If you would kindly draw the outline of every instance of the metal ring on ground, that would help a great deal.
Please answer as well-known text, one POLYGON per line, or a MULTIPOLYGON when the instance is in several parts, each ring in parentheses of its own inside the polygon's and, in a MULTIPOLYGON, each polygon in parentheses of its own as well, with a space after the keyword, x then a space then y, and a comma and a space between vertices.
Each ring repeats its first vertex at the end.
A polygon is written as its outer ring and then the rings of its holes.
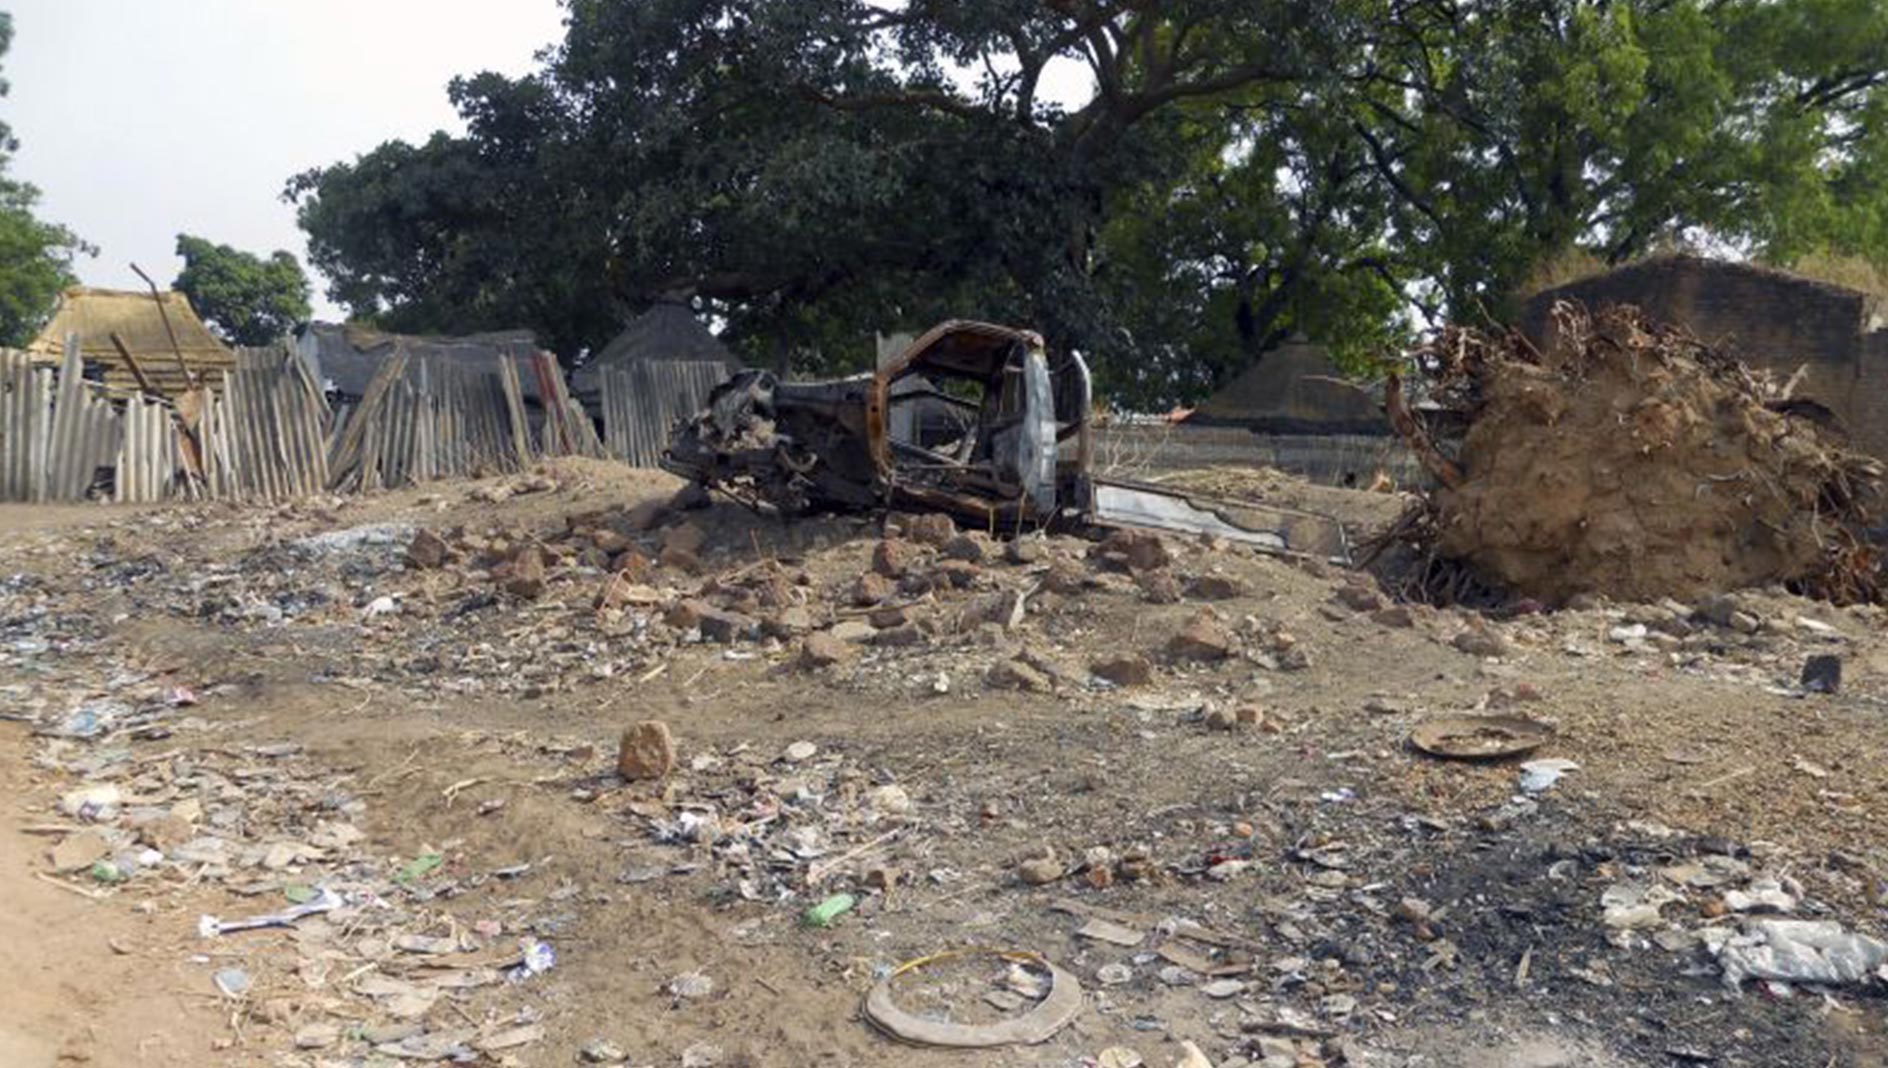
POLYGON ((1084 1004, 1083 992, 1076 978, 1036 953, 973 949, 942 952, 902 963, 868 992, 863 1009, 866 1020, 891 1038, 914 1045, 951 1048, 987 1048, 1011 1044, 1033 1045, 1046 1041, 1080 1014, 1084 1004), (936 962, 971 956, 990 956, 1047 969, 1051 979, 1050 991, 1034 1009, 1019 1017, 987 1025, 966 1025, 920 1018, 896 1006, 891 995, 891 983, 901 975, 936 962))

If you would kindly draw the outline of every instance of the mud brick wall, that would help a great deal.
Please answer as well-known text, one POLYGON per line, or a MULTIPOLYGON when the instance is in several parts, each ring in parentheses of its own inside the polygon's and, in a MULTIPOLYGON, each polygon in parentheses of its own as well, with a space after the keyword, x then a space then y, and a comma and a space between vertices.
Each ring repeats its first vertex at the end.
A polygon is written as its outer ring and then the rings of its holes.
POLYGON ((1574 299, 1595 310, 1610 304, 1634 304, 1656 320, 1682 324, 1703 339, 1786 381, 1801 367, 1807 370, 1794 395, 1815 400, 1835 412, 1857 445, 1875 455, 1888 458, 1888 338, 1876 331, 1865 294, 1772 270, 1724 261, 1682 256, 1651 260, 1540 293, 1525 304, 1519 327, 1539 347, 1553 344, 1552 305, 1559 299, 1574 299))

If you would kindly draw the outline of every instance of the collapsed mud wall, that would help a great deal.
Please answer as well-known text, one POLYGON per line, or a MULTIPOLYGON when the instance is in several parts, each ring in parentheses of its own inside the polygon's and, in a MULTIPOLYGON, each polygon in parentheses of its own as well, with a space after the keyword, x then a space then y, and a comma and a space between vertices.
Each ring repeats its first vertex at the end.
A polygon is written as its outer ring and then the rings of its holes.
MULTIPOLYGON (((1400 529, 1433 560, 1456 564, 1487 587, 1557 605, 1582 592, 1623 599, 1694 598, 1720 591, 1778 583, 1842 601, 1875 598, 1875 554, 1864 537, 1877 499, 1878 464, 1836 443, 1813 422, 1781 409, 1769 378, 1714 350, 1679 328, 1652 325, 1635 308, 1609 308, 1594 316, 1565 303, 1556 309, 1555 345, 1542 352, 1524 338, 1450 329, 1420 354, 1419 363, 1443 409, 1456 417, 1459 436, 1438 446, 1418 435, 1411 441, 1440 483, 1400 529)), ((1414 425, 1404 407, 1397 425, 1414 425)))

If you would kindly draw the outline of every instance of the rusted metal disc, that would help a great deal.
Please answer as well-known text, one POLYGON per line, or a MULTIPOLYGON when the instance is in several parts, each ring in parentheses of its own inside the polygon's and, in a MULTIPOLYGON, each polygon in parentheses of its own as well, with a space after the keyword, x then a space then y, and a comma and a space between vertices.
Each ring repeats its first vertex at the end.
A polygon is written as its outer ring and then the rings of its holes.
POLYGON ((872 987, 865 1000, 864 1018, 886 1035, 912 1045, 951 1048, 988 1048, 1006 1045, 1033 1045, 1046 1041, 1081 1013, 1085 999, 1077 978, 1036 954, 980 950, 948 951, 905 963, 872 987), (891 998, 891 984, 898 976, 936 962, 968 956, 992 956, 1009 961, 1028 964, 1047 971, 1051 978, 1050 991, 1034 1009, 1019 1017, 988 1025, 967 1025, 918 1017, 898 1007, 891 998))
POLYGON ((1443 758, 1467 760, 1488 760, 1531 752, 1552 739, 1553 729, 1546 724, 1526 718, 1505 716, 1454 716, 1428 720, 1415 727, 1410 738, 1411 744, 1425 753, 1443 758))

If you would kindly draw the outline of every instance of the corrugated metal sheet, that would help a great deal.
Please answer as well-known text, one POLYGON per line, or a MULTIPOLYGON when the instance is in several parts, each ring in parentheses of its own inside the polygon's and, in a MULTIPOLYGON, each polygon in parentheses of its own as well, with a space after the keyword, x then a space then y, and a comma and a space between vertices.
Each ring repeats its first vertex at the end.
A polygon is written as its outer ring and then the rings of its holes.
POLYGON ((602 368, 600 379, 606 450, 608 455, 638 467, 656 467, 675 424, 705 407, 709 393, 727 377, 728 366, 717 362, 637 361, 625 365, 602 368))

